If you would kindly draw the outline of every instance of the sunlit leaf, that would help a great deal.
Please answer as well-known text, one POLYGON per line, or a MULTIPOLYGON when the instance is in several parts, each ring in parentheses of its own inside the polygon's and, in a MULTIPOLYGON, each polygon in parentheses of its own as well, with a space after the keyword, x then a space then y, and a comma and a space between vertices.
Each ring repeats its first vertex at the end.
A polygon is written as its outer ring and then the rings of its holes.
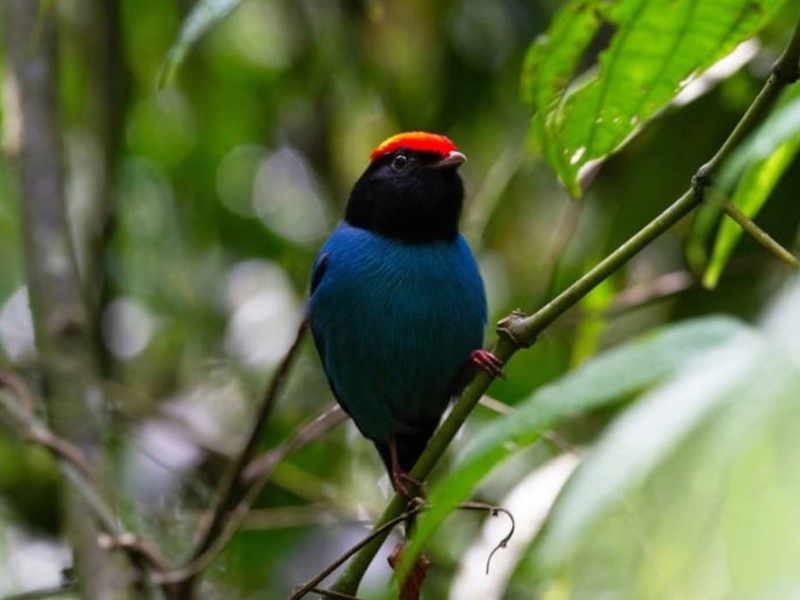
POLYGON ((600 54, 597 72, 587 81, 566 90, 569 78, 598 28, 598 3, 574 2, 567 5, 554 21, 550 32, 534 44, 529 54, 523 79, 523 91, 537 112, 530 129, 545 150, 545 156, 573 197, 580 195, 579 172, 590 161, 601 159, 617 149, 631 134, 674 98, 691 79, 757 31, 781 4, 783 0, 618 0, 603 10, 602 16, 615 30, 609 47, 600 54), (563 29, 572 27, 580 31, 570 31, 565 42, 563 29))
MULTIPOLYGON (((740 181, 731 200, 748 218, 753 218, 765 204, 777 183, 800 151, 800 92, 793 90, 793 100, 774 112, 748 143, 742 146, 726 165, 719 178, 719 186, 724 190, 730 189, 741 175, 740 181)), ((724 219, 716 238, 711 259, 704 275, 703 282, 706 287, 712 288, 716 286, 720 276, 743 232, 739 225, 728 219, 724 219)))
POLYGON ((158 78, 158 87, 161 88, 171 82, 181 64, 192 47, 210 28, 230 14, 244 0, 198 0, 183 23, 176 40, 170 49, 158 78))
POLYGON ((713 318, 679 324, 660 333, 616 348, 589 361, 557 382, 539 390, 529 399, 518 405, 518 410, 486 427, 451 473, 432 490, 428 509, 418 520, 414 537, 406 555, 411 556, 418 552, 448 514, 460 503, 466 500, 481 480, 496 466, 506 458, 540 439, 542 433, 561 421, 575 415, 613 404, 663 379, 744 329, 740 323, 727 319, 713 318))
POLYGON ((534 111, 530 126, 536 140, 540 145, 546 159, 559 174, 568 168, 568 164, 561 164, 562 157, 558 145, 553 138, 556 128, 553 116, 558 110, 571 78, 577 67, 584 50, 600 27, 601 21, 599 11, 602 4, 595 0, 574 0, 565 5, 555 16, 547 32, 535 40, 528 51, 522 71, 521 90, 523 101, 532 106, 534 111))

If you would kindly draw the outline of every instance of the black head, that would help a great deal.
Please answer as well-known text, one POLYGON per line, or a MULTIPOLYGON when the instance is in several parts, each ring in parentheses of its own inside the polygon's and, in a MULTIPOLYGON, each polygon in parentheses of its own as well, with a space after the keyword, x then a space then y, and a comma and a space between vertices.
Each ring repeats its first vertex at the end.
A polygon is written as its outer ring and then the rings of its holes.
POLYGON ((445 137, 416 133, 392 137, 375 151, 372 162, 354 186, 347 206, 345 219, 349 224, 384 235, 412 242, 425 242, 454 239, 458 233, 458 223, 464 196, 463 183, 457 171, 458 166, 466 160, 445 137), (432 145, 428 138, 423 138, 426 144, 420 144, 420 135, 437 139, 437 145, 432 145), (445 146, 439 139, 447 140, 445 146))

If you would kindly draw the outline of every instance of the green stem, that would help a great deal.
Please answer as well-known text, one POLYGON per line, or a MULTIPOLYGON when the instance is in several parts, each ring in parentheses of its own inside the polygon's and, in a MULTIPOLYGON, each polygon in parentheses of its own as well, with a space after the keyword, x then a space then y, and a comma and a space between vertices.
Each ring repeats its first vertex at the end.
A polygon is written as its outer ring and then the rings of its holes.
POLYGON ((528 347, 534 343, 539 333, 584 297, 599 284, 619 269, 636 254, 694 209, 702 202, 702 195, 695 187, 686 192, 667 209, 592 269, 546 305, 530 316, 511 320, 505 327, 506 333, 521 347, 528 347))
POLYGON ((747 233, 773 255, 794 269, 800 268, 800 261, 792 254, 772 238, 768 233, 763 230, 745 215, 739 208, 729 201, 726 201, 722 207, 723 211, 741 227, 747 233))
MULTIPOLYGON (((513 313, 498 323, 499 338, 492 352, 506 363, 518 349, 532 345, 541 331, 578 302, 599 284, 623 266, 636 254, 702 203, 705 188, 719 167, 766 115, 785 86, 797 80, 800 73, 800 21, 798 21, 789 44, 774 66, 769 79, 730 135, 715 155, 699 169, 690 188, 668 208, 595 267, 546 305, 530 316, 513 313)), ((411 476, 421 481, 425 480, 444 452, 467 417, 491 383, 492 377, 483 372, 476 376, 457 402, 453 410, 437 431, 412 471, 411 476)), ((332 588, 336 592, 355 595, 363 576, 389 533, 387 529, 380 536, 376 536, 356 554, 346 570, 332 588)), ((373 533, 401 514, 405 503, 395 495, 373 528, 373 533)))

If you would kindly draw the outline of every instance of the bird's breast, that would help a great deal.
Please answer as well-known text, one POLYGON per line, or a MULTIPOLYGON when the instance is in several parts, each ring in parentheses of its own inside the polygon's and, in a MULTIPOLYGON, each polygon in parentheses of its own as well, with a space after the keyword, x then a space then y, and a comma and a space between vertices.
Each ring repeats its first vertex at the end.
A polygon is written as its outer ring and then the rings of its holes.
POLYGON ((329 379, 336 394, 364 434, 378 441, 407 423, 424 418, 438 418, 448 402, 450 386, 472 351, 481 346, 486 313, 483 285, 473 257, 462 237, 448 243, 412 244, 395 241, 342 225, 322 249, 321 255, 326 254, 325 272, 311 297, 309 319, 329 379))

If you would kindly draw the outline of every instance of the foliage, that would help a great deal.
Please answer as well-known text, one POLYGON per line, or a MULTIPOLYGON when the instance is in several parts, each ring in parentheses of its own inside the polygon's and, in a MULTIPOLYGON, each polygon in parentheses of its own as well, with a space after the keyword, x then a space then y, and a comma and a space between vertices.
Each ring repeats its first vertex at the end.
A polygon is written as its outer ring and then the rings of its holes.
MULTIPOLYGON (((313 254, 341 215, 349 189, 378 141, 399 130, 426 129, 445 132, 470 159, 462 170, 469 197, 463 220, 487 283, 492 323, 518 306, 534 313, 681 196, 751 106, 799 18, 796 3, 773 0, 574 0, 561 3, 521 0, 423 2, 276 0, 168 2, 161 0, 79 0, 47 4, 46 13, 59 19, 63 140, 73 238, 103 350, 105 440, 122 524, 158 544, 171 565, 179 566, 193 549, 199 514, 213 504, 217 485, 247 437, 262 389, 291 343, 300 318, 313 254), (95 50, 99 25, 118 46, 95 50), (112 68, 102 76, 102 57, 111 55, 112 68), (99 250, 85 243, 99 229, 99 250)), ((681 221, 539 334, 533 347, 517 352, 489 393, 509 414, 476 409, 451 445, 452 467, 440 466, 429 481, 430 509, 418 517, 412 549, 424 549, 434 563, 424 588, 427 597, 479 598, 488 579, 504 598, 787 598, 797 594, 796 444, 800 286, 784 266, 742 234, 716 204, 728 198, 785 246, 797 252, 800 123, 796 85, 727 152, 690 227, 681 221), (504 569, 463 569, 470 550, 480 548, 480 517, 451 509, 468 498, 500 504, 517 493, 529 504, 555 502, 540 534, 534 511, 517 510, 518 537, 493 557, 504 569), (566 451, 551 440, 564 439, 583 459, 557 499, 524 484, 566 451)), ((204 573, 201 591, 210 598, 283 598, 361 539, 388 502, 380 461, 349 423, 282 459, 226 549, 204 573)), ((0 427, 0 596, 58 585, 70 559, 55 506, 66 485, 44 450, 20 445, 18 431, 0 427)), ((0 182, 0 368, 21 374, 36 396, 42 393, 23 268, 18 115, 4 53, 0 182)), ((259 446, 277 449, 331 401, 312 348, 305 343, 259 446)), ((360 599, 391 597, 390 571, 380 557, 357 592, 360 599)))

